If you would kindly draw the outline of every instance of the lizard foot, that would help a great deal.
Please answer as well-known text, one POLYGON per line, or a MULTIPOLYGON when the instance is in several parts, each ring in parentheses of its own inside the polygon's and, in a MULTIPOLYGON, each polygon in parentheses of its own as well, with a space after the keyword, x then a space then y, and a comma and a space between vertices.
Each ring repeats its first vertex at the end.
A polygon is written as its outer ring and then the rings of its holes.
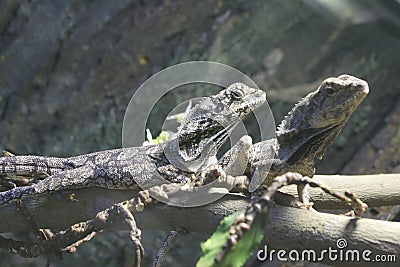
POLYGON ((200 173, 200 175, 196 176, 194 180, 193 179, 194 186, 202 186, 210 183, 220 178, 225 179, 226 179, 226 174, 222 167, 219 165, 211 165, 200 173))
POLYGON ((307 210, 314 211, 316 210, 313 207, 314 203, 313 202, 303 203, 299 201, 296 201, 295 205, 294 207, 307 210))
POLYGON ((293 207, 303 209, 314 211, 315 211, 313 208, 314 203, 312 202, 304 203, 296 199, 296 197, 290 194, 284 193, 280 191, 278 191, 273 195, 274 200, 277 204, 289 207, 293 207))

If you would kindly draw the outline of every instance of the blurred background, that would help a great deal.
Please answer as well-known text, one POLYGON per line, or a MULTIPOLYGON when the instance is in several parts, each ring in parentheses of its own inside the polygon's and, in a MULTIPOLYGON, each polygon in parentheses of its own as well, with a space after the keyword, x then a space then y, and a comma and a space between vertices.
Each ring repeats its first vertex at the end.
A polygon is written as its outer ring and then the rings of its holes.
MULTIPOLYGON (((335 143, 327 152, 323 160, 317 163, 317 174, 362 174, 400 172, 400 0, 376 1, 372 0, 232 1, 184 1, 140 0, 97 1, 1 0, 0 5, 0 148, 19 154, 32 154, 54 156, 68 156, 121 147, 121 132, 123 117, 130 98, 143 81, 164 68, 182 62, 197 60, 208 60, 227 64, 245 73, 256 82, 261 89, 265 90, 277 124, 299 99, 315 89, 323 79, 345 73, 367 80, 370 86, 370 94, 356 111, 335 143)), ((56 262, 51 266, 129 266, 132 261, 132 250, 126 233, 105 233, 79 247, 76 255, 64 255, 65 260, 56 262)), ((193 266, 200 253, 199 243, 206 239, 206 235, 192 233, 180 239, 167 258, 165 266, 193 266)), ((166 234, 161 232, 144 232, 143 239, 146 252, 144 267, 148 265, 166 234)), ((29 260, 1 252, 0 266, 44 266, 45 260, 41 258, 29 260)), ((172 107, 159 104, 148 124, 154 136, 158 134, 160 122, 172 107)), ((196 94, 196 89, 190 95, 184 90, 172 95, 175 105, 196 94)))

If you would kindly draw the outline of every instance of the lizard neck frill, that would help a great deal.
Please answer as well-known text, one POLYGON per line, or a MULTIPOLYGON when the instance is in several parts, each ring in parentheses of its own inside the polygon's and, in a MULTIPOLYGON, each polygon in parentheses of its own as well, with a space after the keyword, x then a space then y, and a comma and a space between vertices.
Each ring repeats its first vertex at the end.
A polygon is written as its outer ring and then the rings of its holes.
POLYGON ((322 128, 312 129, 305 129, 301 131, 289 132, 278 135, 278 141, 279 145, 278 150, 278 155, 280 160, 285 162, 290 165, 294 165, 300 162, 307 162, 312 163, 315 158, 321 159, 326 150, 332 143, 341 130, 341 125, 334 125, 322 128))
POLYGON ((190 171, 196 171, 203 167, 207 166, 210 158, 215 157, 218 151, 226 140, 229 134, 237 124, 255 108, 265 102, 266 96, 264 92, 258 89, 251 88, 241 83, 235 83, 213 96, 204 99, 191 110, 178 129, 177 145, 174 157, 179 159, 190 171))
POLYGON ((316 91, 311 93, 299 101, 279 125, 277 133, 278 146, 278 155, 280 160, 285 162, 290 165, 298 164, 298 162, 306 162, 309 164, 313 164, 315 158, 321 159, 326 150, 333 142, 347 121, 349 116, 342 117, 335 120, 329 120, 324 117, 326 111, 321 111, 321 109, 328 108, 321 105, 323 98, 319 92, 316 91))
POLYGON ((237 124, 237 121, 228 126, 222 128, 210 137, 204 138, 200 141, 196 142, 186 142, 183 150, 179 138, 170 144, 175 148, 170 150, 170 154, 174 154, 174 158, 179 159, 178 161, 181 169, 193 172, 197 172, 205 167, 210 163, 209 159, 217 154, 217 152, 225 142, 232 131, 237 124))

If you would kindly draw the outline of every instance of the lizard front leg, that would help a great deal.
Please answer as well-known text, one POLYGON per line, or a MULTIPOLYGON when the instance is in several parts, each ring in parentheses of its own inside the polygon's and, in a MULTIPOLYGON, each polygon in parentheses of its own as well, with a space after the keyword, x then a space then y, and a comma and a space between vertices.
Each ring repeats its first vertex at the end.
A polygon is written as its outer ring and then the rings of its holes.
MULTIPOLYGON (((201 186, 216 179, 222 175, 226 177, 227 173, 231 176, 242 176, 248 168, 249 163, 251 163, 253 157, 252 138, 247 135, 241 138, 219 161, 217 165, 212 165, 205 169, 201 173, 194 182, 194 186, 201 186)), ((159 249, 152 265, 152 267, 157 267, 161 265, 166 255, 173 245, 178 235, 183 233, 180 231, 171 231, 164 241, 162 246, 159 249)), ((244 187, 240 185, 237 185, 233 190, 237 187, 244 187)), ((247 178, 242 180, 247 180, 247 178)))
POLYGON ((252 142, 252 138, 246 134, 245 136, 241 137, 239 141, 218 161, 218 165, 220 165, 227 175, 230 175, 234 177, 243 175, 248 169, 249 164, 251 164, 254 156, 254 152, 252 142))

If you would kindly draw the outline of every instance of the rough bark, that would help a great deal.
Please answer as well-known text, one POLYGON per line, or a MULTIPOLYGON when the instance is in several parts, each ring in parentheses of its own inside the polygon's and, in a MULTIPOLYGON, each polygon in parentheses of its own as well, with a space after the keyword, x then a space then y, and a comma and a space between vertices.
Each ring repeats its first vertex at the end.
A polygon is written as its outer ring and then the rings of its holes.
MULTIPOLYGON (((92 218, 100 211, 111 206, 112 204, 126 200, 137 194, 137 190, 128 191, 110 190, 98 188, 88 188, 65 192, 56 192, 34 198, 28 198, 24 200, 25 205, 39 227, 43 228, 62 229, 74 223, 92 218), (68 200, 68 193, 73 193, 76 200, 68 200)), ((248 200, 243 197, 230 194, 217 203, 193 209, 187 208, 172 208, 160 203, 152 204, 142 212, 137 213, 139 224, 145 230, 169 230, 183 226, 194 232, 210 232, 222 217, 244 207, 248 200), (216 219, 211 225, 207 223, 212 218, 216 219), (195 216, 196 211, 200 213, 195 216)), ((379 175, 355 175, 351 176, 331 175, 317 175, 313 178, 327 185, 338 192, 350 190, 358 194, 359 198, 371 206, 395 205, 400 203, 400 174, 381 174, 379 175)), ((17 232, 28 230, 27 225, 13 202, 0 208, 0 232, 17 232)), ((311 189, 311 195, 316 209, 343 209, 347 207, 339 201, 317 189, 311 189)), ((295 195, 295 188, 287 187, 281 190, 295 195)))
MULTIPOLYGON (((348 249, 371 250, 373 254, 393 254, 400 258, 400 223, 382 221, 367 219, 356 219, 343 216, 278 206, 274 206, 271 210, 265 232, 265 243, 269 248, 290 250, 315 249, 319 251, 330 247, 337 249, 336 243, 339 238, 347 239, 348 249)), ((64 198, 66 193, 58 192, 36 198, 29 198, 24 201, 35 222, 39 227, 55 229, 63 229, 74 223, 93 218, 97 212, 110 206, 116 202, 125 200, 135 195, 138 191, 117 191, 95 188, 89 188, 74 191, 74 199, 79 201, 68 201, 64 198)), ((248 199, 240 195, 230 194, 209 205, 193 208, 180 208, 157 203, 145 207, 144 211, 135 213, 138 226, 144 230, 169 230, 183 228, 191 232, 197 232, 212 233, 223 217, 245 207, 248 203, 248 199)), ((335 190, 340 191, 351 189, 359 194, 362 200, 378 205, 400 203, 399 191, 400 174, 388 174, 386 175, 340 176, 316 176, 315 179, 328 185, 333 183, 335 190)), ((0 232, 18 232, 30 229, 12 202, 2 207, 0 211, 0 232)), ((337 209, 344 206, 321 193, 317 193, 313 190, 312 195, 317 207, 337 209)), ((116 223, 113 230, 126 230, 126 225, 116 223)), ((338 264, 346 265, 346 261, 338 264)))

